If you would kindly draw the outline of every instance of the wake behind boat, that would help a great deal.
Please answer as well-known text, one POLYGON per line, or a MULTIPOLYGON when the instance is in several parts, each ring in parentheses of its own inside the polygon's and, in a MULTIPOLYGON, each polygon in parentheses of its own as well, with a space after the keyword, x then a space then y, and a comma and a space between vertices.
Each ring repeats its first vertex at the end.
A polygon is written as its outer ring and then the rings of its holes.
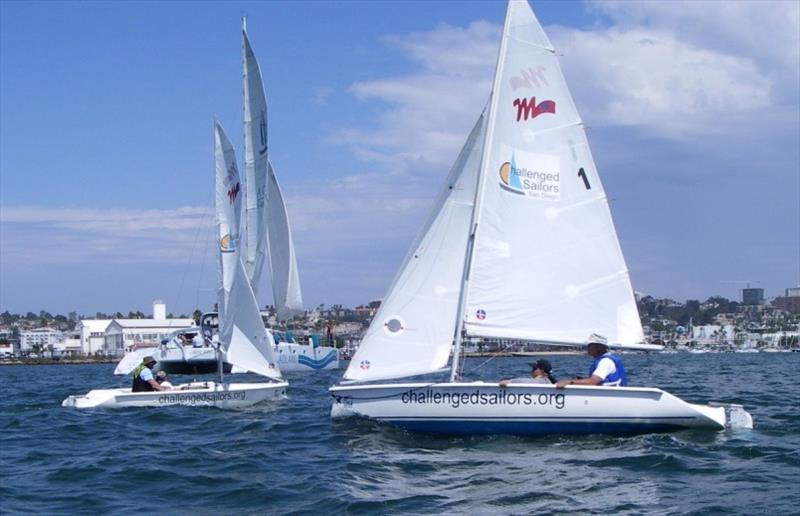
POLYGON ((640 387, 517 385, 461 381, 460 352, 464 337, 513 339, 552 345, 581 346, 587 334, 600 333, 617 349, 661 349, 646 344, 630 281, 602 184, 593 162, 583 126, 569 92, 550 41, 525 0, 509 0, 490 99, 465 143, 423 228, 406 257, 341 382, 329 389, 333 399, 331 417, 362 416, 411 430, 447 434, 637 433, 692 428, 721 429, 732 422, 752 427, 752 419, 740 406, 722 407, 689 404, 660 389, 640 387), (451 357, 449 383, 375 383, 444 371, 451 357))

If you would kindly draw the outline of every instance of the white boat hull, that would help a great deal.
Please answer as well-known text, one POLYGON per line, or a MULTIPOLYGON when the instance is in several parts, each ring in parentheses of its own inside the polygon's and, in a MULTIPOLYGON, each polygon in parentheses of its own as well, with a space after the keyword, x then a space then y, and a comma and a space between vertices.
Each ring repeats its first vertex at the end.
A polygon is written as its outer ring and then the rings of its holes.
POLYGON ((62 402, 62 407, 72 407, 80 409, 95 408, 160 407, 175 405, 196 406, 210 406, 222 408, 237 408, 252 405, 263 401, 285 397, 288 382, 241 383, 193 382, 188 384, 178 385, 168 391, 131 392, 130 388, 102 389, 91 390, 86 395, 71 395, 62 402))
POLYGON ((496 383, 475 382, 471 383, 416 383, 369 385, 340 385, 329 388, 334 400, 331 412, 331 417, 362 416, 409 430, 441 434, 506 434, 521 435, 610 433, 619 434, 661 432, 690 428, 723 429, 726 423, 725 408, 689 404, 666 392, 656 388, 571 386, 560 391, 551 385, 513 385, 503 389, 496 383))

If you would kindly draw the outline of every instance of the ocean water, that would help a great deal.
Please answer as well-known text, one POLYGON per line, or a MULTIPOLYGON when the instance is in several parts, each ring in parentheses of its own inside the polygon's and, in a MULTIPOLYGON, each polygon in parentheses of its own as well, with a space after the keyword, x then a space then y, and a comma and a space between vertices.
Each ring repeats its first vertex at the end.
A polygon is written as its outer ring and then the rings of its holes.
MULTIPOLYGON (((623 355, 631 384, 661 387, 691 402, 716 401, 742 403, 755 418, 754 430, 692 431, 624 437, 595 435, 522 438, 509 436, 453 438, 408 433, 364 420, 330 420, 327 387, 341 378, 341 371, 290 375, 289 399, 236 411, 189 407, 80 411, 59 406, 67 395, 120 384, 125 380, 112 375, 113 365, 0 366, 0 511, 4 514, 36 513, 55 514, 160 512, 166 514, 530 514, 535 512, 553 514, 800 514, 800 389, 797 385, 800 353, 687 355, 623 355)), ((529 358, 467 359, 466 370, 471 379, 493 379, 527 374, 529 358)), ((551 356, 557 377, 585 374, 590 360, 584 356, 551 356)))

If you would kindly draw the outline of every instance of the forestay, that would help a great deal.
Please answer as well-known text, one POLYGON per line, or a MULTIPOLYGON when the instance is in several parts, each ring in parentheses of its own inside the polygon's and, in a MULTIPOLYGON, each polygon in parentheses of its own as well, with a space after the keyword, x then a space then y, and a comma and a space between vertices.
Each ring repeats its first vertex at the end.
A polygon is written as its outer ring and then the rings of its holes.
POLYGON ((403 377, 432 372, 445 366, 450 355, 469 227, 485 128, 485 117, 481 116, 470 134, 435 203, 434 208, 410 250, 362 341, 344 376, 348 380, 373 380, 403 377))
POLYGON ((274 303, 276 308, 278 320, 284 321, 303 311, 302 296, 294 247, 284 200, 271 163, 268 167, 267 211, 268 225, 268 254, 274 303))
POLYGON ((267 106, 260 69, 243 26, 242 36, 244 115, 243 113, 245 188, 244 249, 243 259, 251 287, 256 294, 265 259, 267 222, 266 197, 268 159, 267 150, 267 106))
POLYGON ((214 124, 215 142, 215 212, 218 232, 219 252, 219 264, 218 309, 221 316, 224 314, 232 284, 237 260, 237 249, 239 245, 239 232, 241 204, 239 173, 237 167, 234 149, 220 124, 216 120, 214 124))
POLYGON ((591 332, 604 334, 612 344, 634 344, 644 339, 626 265, 616 235, 605 193, 592 159, 582 123, 569 92, 552 46, 526 1, 511 0, 507 17, 497 66, 475 216, 476 232, 466 293, 465 326, 468 335, 520 339, 558 343, 581 343, 591 332))
POLYGON ((228 303, 227 315, 221 320, 220 341, 226 353, 225 359, 230 364, 261 375, 275 379, 281 379, 281 373, 274 355, 273 349, 274 343, 264 326, 255 297, 251 288, 241 260, 237 257, 232 286, 228 303))

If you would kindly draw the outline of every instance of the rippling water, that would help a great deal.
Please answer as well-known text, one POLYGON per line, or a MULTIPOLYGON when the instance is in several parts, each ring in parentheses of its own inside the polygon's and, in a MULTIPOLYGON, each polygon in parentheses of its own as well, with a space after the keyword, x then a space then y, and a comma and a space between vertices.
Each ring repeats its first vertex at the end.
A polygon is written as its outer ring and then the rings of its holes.
MULTIPOLYGON (((632 385, 659 386, 691 402, 721 401, 743 403, 755 420, 755 430, 691 431, 630 437, 588 436, 446 438, 409 433, 361 420, 330 420, 327 387, 341 378, 341 371, 291 375, 288 400, 237 411, 184 407, 145 409, 80 411, 59 406, 65 396, 122 383, 122 378, 112 376, 113 365, 0 366, 0 380, 4 393, 0 401, 0 513, 163 512, 167 514, 252 513, 512 514, 545 513, 676 514, 780 514, 799 513, 797 479, 800 471, 800 390, 796 384, 800 353, 777 354, 624 355, 632 385)), ((527 359, 467 359, 466 370, 470 379, 489 379, 527 374, 527 359)), ((589 357, 551 357, 558 377, 585 374, 589 357)))

